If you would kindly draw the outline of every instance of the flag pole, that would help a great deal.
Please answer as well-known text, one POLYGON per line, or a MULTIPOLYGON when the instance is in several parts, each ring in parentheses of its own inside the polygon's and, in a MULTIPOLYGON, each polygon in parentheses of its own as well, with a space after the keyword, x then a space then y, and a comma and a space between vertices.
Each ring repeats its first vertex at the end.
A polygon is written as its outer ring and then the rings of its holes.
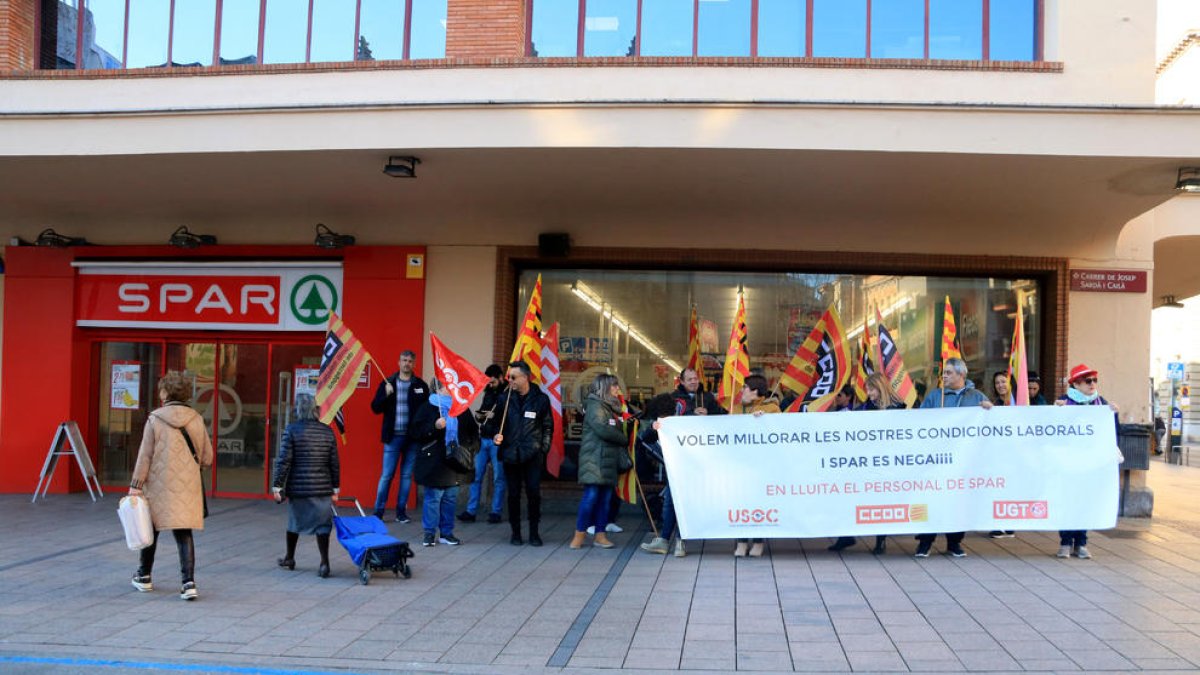
POLYGON ((501 421, 497 435, 502 435, 503 433, 505 423, 507 416, 507 412, 512 391, 511 383, 507 390, 507 395, 501 421))
POLYGON ((641 497, 642 503, 650 524, 655 538, 659 538, 660 534, 650 510, 641 482, 637 479, 635 474, 635 479, 638 491, 641 497))

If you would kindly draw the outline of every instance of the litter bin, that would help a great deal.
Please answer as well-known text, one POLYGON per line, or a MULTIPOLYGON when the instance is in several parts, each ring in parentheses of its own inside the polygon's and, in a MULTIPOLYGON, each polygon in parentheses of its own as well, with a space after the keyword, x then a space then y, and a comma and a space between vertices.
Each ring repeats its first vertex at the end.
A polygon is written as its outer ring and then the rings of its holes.
POLYGON ((1121 473, 1121 485, 1119 513, 1125 516, 1125 504, 1128 494, 1131 470, 1148 470, 1149 466, 1153 425, 1147 424, 1120 424, 1118 434, 1118 445, 1124 458, 1120 465, 1121 473))

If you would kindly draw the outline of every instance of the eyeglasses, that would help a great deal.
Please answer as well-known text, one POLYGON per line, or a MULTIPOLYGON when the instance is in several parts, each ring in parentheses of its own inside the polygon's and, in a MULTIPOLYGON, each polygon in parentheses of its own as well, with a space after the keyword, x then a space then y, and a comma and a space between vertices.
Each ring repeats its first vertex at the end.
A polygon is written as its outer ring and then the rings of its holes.
POLYGON ((1100 381, 1098 377, 1087 377, 1089 378, 1084 378, 1079 381, 1087 384, 1096 384, 1100 381))

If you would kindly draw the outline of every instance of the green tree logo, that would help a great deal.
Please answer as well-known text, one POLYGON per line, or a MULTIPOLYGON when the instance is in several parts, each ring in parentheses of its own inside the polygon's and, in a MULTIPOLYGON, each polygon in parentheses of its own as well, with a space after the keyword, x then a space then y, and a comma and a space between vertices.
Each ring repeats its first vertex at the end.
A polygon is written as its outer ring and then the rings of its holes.
POLYGON ((310 325, 320 325, 328 322, 329 313, 338 309, 338 297, 337 290, 329 279, 321 275, 314 275, 304 276, 293 288, 290 298, 290 305, 293 316, 303 323, 310 325))

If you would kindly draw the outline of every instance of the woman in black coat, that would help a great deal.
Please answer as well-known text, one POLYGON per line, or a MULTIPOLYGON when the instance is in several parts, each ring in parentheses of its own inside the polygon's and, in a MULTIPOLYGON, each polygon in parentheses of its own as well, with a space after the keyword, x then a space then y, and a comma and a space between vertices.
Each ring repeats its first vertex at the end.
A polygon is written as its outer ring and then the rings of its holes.
POLYGON ((295 570, 295 549, 300 534, 316 535, 320 558, 318 577, 329 577, 328 547, 332 523, 332 500, 336 498, 340 485, 340 468, 336 440, 330 427, 317 420, 315 399, 310 394, 297 394, 295 404, 295 421, 285 429, 280 450, 275 462, 272 492, 276 501, 281 503, 285 497, 289 503, 289 519, 286 536, 286 555, 277 560, 279 567, 295 570))
POLYGON ((447 413, 454 403, 444 383, 434 380, 431 385, 436 394, 430 396, 427 404, 420 405, 414 413, 411 432, 418 448, 413 474, 416 481, 424 488, 422 523, 424 531, 423 546, 433 546, 439 543, 452 546, 460 545, 461 541, 453 535, 459 482, 465 474, 459 473, 446 463, 447 447, 457 444, 477 451, 480 443, 479 428, 470 409, 455 417, 447 417, 447 413))

